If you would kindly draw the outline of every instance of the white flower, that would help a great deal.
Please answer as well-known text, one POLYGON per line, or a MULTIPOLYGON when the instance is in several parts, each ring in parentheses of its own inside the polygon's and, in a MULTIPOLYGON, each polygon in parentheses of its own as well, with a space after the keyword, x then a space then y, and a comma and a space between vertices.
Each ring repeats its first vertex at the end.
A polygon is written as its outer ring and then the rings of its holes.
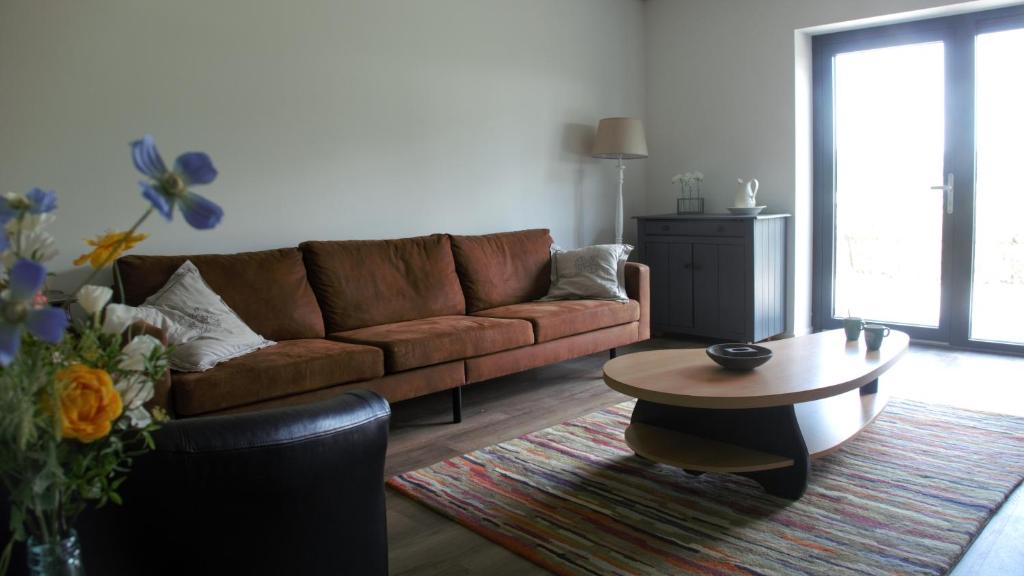
POLYGON ((118 365, 120 369, 140 372, 145 370, 146 361, 155 350, 163 349, 160 341, 149 335, 139 335, 134 337, 128 345, 123 348, 121 354, 118 365))
POLYGON ((673 180, 674 183, 680 183, 687 187, 692 187, 696 184, 702 182, 704 177, 702 173, 697 171, 690 172, 687 172, 682 175, 677 175, 673 180))
POLYGON ((6 226, 7 231, 14 235, 21 233, 26 233, 38 230, 46 226, 55 221, 55 215, 51 212, 39 214, 26 213, 20 218, 15 218, 9 221, 6 226))
POLYGON ((78 302, 86 312, 92 316, 97 316, 103 309, 112 297, 113 293, 112 289, 108 287, 92 285, 85 285, 77 293, 78 302))
POLYGON ((134 320, 134 308, 121 304, 114 303, 108 305, 105 310, 104 321, 102 327, 102 331, 107 334, 121 334, 131 325, 134 320))
POLYGON ((5 267, 10 268, 21 258, 25 258, 42 263, 50 260, 58 254, 53 236, 42 230, 32 230, 15 234, 11 242, 11 249, 4 253, 3 260, 5 267))
POLYGON ((115 387, 121 397, 125 415, 129 417, 132 426, 136 428, 143 428, 151 423, 152 418, 148 411, 143 407, 154 395, 154 384, 150 379, 141 374, 132 374, 118 380, 115 387))
POLYGON ((115 388, 121 396, 123 406, 125 410, 133 410, 141 407, 153 397, 154 393, 154 384, 147 376, 140 374, 130 374, 119 379, 115 385, 115 388))
POLYGON ((133 374, 121 379, 114 385, 121 397, 124 408, 124 414, 128 416, 132 427, 143 428, 151 423, 152 418, 148 411, 143 407, 154 395, 154 384, 150 379, 140 374, 133 374))
POLYGON ((138 429, 146 428, 152 421, 152 417, 146 409, 142 407, 138 407, 124 412, 129 418, 132 426, 138 429))

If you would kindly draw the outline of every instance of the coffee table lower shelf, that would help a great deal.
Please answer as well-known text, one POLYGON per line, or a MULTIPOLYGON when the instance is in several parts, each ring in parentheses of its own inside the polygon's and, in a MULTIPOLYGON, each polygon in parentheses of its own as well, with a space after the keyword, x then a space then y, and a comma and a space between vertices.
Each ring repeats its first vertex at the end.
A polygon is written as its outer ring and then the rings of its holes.
POLYGON ((691 473, 716 472, 746 475, 760 482, 770 493, 793 499, 799 498, 805 490, 809 471, 809 460, 830 454, 872 422, 885 407, 889 397, 884 390, 868 393, 855 389, 844 394, 795 405, 756 409, 726 410, 687 408, 657 404, 640 400, 634 410, 633 419, 625 434, 626 442, 636 454, 647 459, 682 468, 691 473))

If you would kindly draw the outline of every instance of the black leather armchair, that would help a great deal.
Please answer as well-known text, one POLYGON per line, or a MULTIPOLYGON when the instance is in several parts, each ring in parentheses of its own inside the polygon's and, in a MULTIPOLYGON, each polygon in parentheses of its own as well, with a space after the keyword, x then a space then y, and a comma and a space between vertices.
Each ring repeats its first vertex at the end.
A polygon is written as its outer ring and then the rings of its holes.
POLYGON ((372 392, 358 391, 318 403, 250 413, 175 420, 154 433, 157 449, 137 459, 122 491, 124 506, 111 506, 83 515, 79 528, 84 564, 90 574, 230 574, 387 575, 387 541, 383 475, 390 411, 386 401, 372 392))

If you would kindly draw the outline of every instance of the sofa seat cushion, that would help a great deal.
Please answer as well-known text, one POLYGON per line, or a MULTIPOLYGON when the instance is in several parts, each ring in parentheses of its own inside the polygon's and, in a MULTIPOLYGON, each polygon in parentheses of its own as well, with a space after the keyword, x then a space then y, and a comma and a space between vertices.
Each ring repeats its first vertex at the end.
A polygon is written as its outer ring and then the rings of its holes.
POLYGON ((529 345, 534 342, 532 325, 524 320, 488 318, 458 315, 438 317, 394 323, 329 334, 329 339, 378 347, 384 350, 385 364, 388 374, 455 360, 459 360, 529 345))
POLYGON ((277 344, 225 362, 206 372, 188 373, 172 372, 172 387, 175 409, 179 415, 185 416, 201 414, 352 382, 374 379, 384 375, 383 352, 377 348, 319 339, 284 340, 277 344))
POLYGON ((533 325, 536 343, 549 341, 573 335, 637 321, 640 316, 640 304, 634 300, 623 303, 614 301, 596 300, 571 300, 561 301, 530 302, 494 308, 474 313, 474 316, 493 318, 527 320, 533 325))

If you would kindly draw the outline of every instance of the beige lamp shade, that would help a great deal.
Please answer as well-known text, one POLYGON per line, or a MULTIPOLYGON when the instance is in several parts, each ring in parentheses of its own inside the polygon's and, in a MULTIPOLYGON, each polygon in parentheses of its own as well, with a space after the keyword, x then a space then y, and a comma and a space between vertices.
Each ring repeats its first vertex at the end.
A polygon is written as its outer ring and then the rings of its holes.
POLYGON ((615 159, 631 159, 646 158, 648 153, 643 126, 641 120, 634 118, 606 118, 600 120, 592 152, 592 156, 596 158, 615 159))

